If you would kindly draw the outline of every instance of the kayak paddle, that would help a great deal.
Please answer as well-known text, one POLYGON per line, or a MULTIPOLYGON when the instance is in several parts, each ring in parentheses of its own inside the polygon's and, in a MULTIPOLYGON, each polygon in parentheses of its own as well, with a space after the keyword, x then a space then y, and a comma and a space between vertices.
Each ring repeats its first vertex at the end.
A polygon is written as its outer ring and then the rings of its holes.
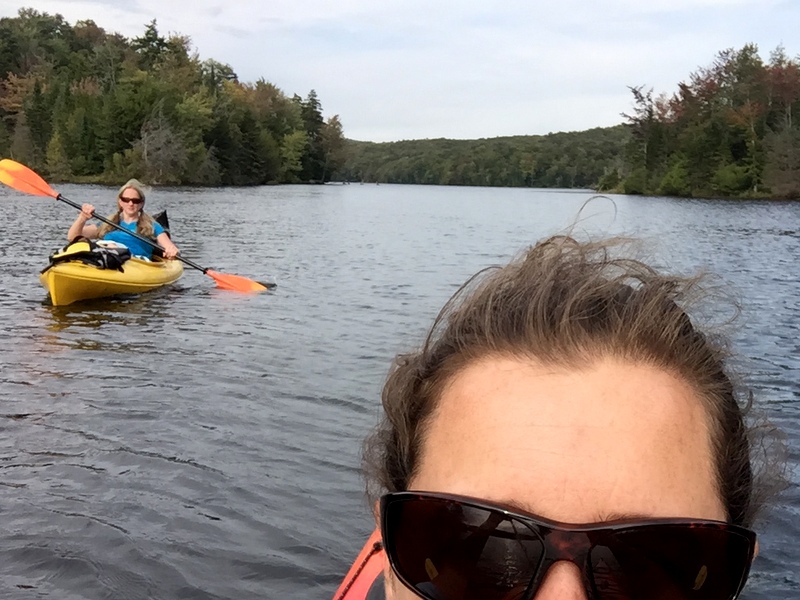
MULTIPOLYGON (((31 169, 11 159, 1 159, 0 164, 0 181, 18 191, 33 195, 48 196, 81 210, 81 206, 52 189, 44 179, 31 169)), ((243 292, 258 292, 277 287, 275 283, 262 283, 242 276, 222 273, 199 265, 190 260, 178 255, 176 259, 212 278, 221 289, 243 292)), ((127 233, 154 248, 164 250, 155 242, 137 233, 125 229, 119 225, 95 213, 94 217, 114 228, 127 233)))

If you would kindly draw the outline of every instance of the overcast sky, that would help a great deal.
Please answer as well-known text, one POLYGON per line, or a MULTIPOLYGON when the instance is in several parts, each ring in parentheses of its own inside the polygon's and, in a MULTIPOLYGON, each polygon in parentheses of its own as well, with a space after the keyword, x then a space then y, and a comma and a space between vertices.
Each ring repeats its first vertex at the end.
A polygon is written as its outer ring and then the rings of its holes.
POLYGON ((620 113, 629 110, 631 97, 627 86, 642 85, 670 94, 699 67, 708 66, 720 50, 756 43, 764 60, 781 43, 792 58, 800 54, 800 0, 509 0, 501 3, 490 0, 103 0, 32 0, 26 3, 0 0, 0 16, 15 16, 20 6, 63 15, 70 23, 89 18, 105 29, 131 37, 140 35, 154 17, 162 35, 174 32, 189 35, 201 59, 211 58, 231 65, 242 81, 268 80, 290 95, 316 89, 326 117, 339 114, 348 138, 376 141, 443 137, 464 139, 580 130, 621 123, 620 113))

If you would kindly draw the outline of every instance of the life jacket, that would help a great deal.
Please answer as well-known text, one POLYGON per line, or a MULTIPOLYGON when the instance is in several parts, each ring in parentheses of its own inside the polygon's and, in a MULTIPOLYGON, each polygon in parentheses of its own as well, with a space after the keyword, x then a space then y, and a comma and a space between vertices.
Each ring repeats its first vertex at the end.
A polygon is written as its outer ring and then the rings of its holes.
POLYGON ((101 244, 83 237, 78 237, 49 257, 49 265, 42 270, 42 274, 59 263, 76 261, 103 269, 110 269, 124 272, 123 265, 131 256, 130 250, 122 245, 109 245, 101 244))

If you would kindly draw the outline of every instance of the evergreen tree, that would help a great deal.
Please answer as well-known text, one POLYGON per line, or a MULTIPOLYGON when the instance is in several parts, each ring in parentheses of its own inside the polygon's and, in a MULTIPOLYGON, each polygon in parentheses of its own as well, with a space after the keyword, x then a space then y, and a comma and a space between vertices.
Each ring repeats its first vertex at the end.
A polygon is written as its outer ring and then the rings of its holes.
POLYGON ((324 120, 322 116, 321 107, 316 91, 312 89, 304 101, 299 101, 302 119, 306 135, 306 147, 301 161, 302 167, 300 176, 303 181, 324 182, 325 158, 323 135, 324 120))
POLYGON ((139 37, 133 38, 131 45, 132 49, 139 55, 139 66, 144 70, 153 69, 162 58, 169 47, 167 40, 160 35, 157 28, 157 22, 154 18, 146 27, 144 34, 139 37))
POLYGON ((46 150, 51 134, 51 107, 47 103, 42 92, 42 87, 40 81, 36 80, 32 92, 27 99, 25 109, 26 119, 30 132, 33 149, 37 164, 41 164, 41 159, 45 156, 46 150))

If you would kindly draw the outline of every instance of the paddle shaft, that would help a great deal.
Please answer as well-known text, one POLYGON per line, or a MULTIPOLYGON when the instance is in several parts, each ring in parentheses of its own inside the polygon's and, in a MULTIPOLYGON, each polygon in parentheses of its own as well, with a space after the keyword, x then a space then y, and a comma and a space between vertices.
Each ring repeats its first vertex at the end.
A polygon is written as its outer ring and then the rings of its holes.
MULTIPOLYGON (((134 231, 127 230, 118 224, 100 215, 95 211, 93 217, 110 226, 118 230, 126 233, 147 244, 156 249, 163 250, 161 246, 152 240, 134 231)), ((175 258, 191 267, 196 269, 206 274, 209 269, 201 266, 190 260, 177 255, 175 258)), ((56 200, 61 201, 79 210, 82 210, 82 206, 58 193, 56 200)))
MULTIPOLYGON (((81 211, 82 206, 66 198, 51 188, 47 182, 39 175, 28 167, 11 159, 0 159, 0 182, 21 192, 39 196, 47 196, 63 202, 81 211)), ((276 283, 263 283, 237 275, 221 273, 199 265, 181 256, 175 256, 178 260, 212 278, 219 288, 243 292, 261 292, 276 287, 276 283)), ((93 212, 92 216, 113 228, 123 232, 156 249, 164 250, 156 242, 145 237, 134 231, 130 231, 115 223, 93 212)))

